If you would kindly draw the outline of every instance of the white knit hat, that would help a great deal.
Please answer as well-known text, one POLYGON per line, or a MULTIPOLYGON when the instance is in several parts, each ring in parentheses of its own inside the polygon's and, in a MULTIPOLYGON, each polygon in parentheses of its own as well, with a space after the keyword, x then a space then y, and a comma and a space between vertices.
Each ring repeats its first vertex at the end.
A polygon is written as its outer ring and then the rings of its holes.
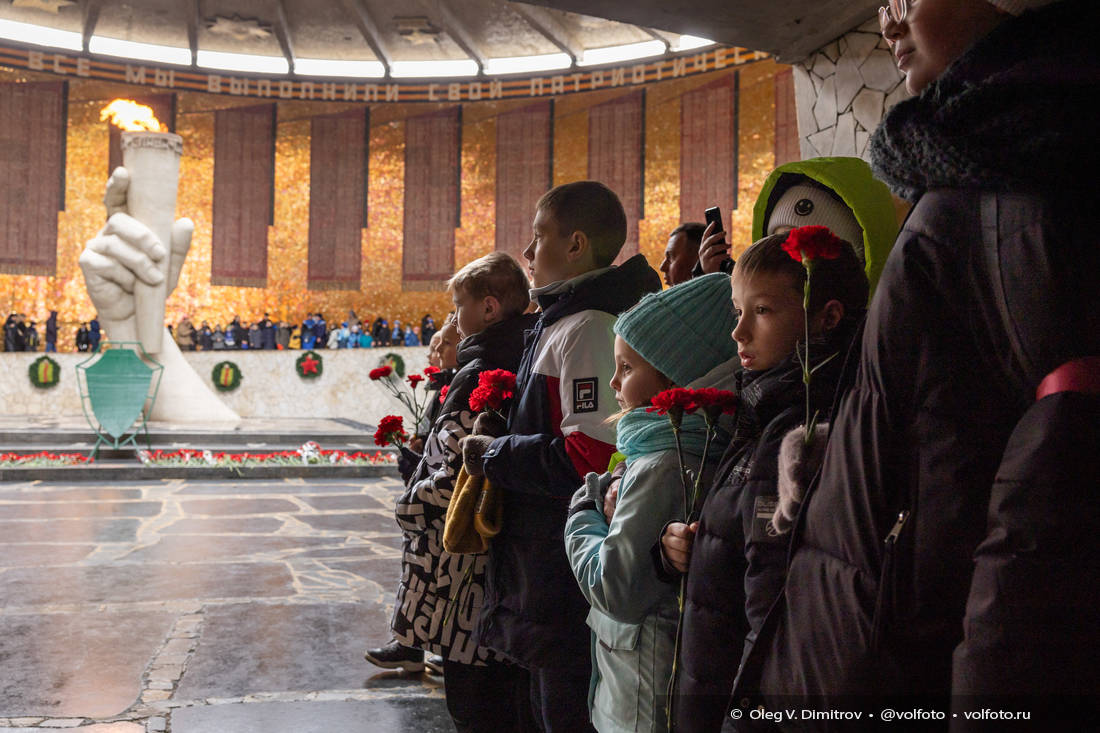
POLYGON ((766 223, 766 236, 808 225, 819 225, 828 227, 834 234, 851 244, 861 264, 865 266, 864 240, 863 229, 850 208, 822 185, 812 181, 806 181, 788 188, 776 202, 766 223))
POLYGON ((996 7, 1012 15, 1017 16, 1028 10, 1034 10, 1058 1, 1059 0, 986 0, 996 7))

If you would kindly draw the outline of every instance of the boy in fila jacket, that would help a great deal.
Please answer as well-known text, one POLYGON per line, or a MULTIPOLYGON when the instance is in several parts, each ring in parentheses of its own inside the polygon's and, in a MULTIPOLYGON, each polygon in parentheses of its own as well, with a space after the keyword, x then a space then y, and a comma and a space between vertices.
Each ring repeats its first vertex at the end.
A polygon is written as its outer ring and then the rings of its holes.
POLYGON ((604 421, 617 409, 610 383, 613 372, 614 323, 618 314, 634 305, 643 294, 660 290, 660 277, 639 254, 617 267, 611 266, 626 238, 626 217, 618 197, 601 183, 585 181, 556 186, 539 200, 533 225, 534 238, 525 251, 534 287, 531 294, 543 313, 528 337, 517 377, 517 396, 508 420, 508 435, 496 439, 476 435, 465 438, 463 448, 467 472, 485 475, 504 495, 503 530, 492 542, 478 641, 526 667, 531 673, 533 714, 548 733, 590 731, 587 703, 590 673, 589 636, 585 620, 589 608, 579 591, 564 550, 564 526, 570 498, 588 472, 605 473, 615 445, 614 429, 604 421))

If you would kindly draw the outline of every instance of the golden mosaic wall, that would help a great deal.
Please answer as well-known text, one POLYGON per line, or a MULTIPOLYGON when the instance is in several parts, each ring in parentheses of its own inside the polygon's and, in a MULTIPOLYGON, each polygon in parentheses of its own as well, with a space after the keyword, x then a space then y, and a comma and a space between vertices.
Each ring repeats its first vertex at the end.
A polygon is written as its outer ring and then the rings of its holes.
MULTIPOLYGON (((402 292, 400 272, 403 217, 404 120, 432 109, 428 104, 379 105, 372 109, 369 195, 369 227, 363 231, 362 284, 360 292, 306 290, 309 190, 310 116, 339 111, 353 104, 279 102, 275 186, 275 223, 269 230, 268 288, 215 287, 210 284, 214 109, 257 102, 184 91, 179 94, 177 130, 184 140, 178 212, 193 219, 196 226, 191 252, 166 312, 173 323, 185 316, 222 324, 237 314, 250 321, 267 311, 276 317, 299 323, 307 312, 320 311, 335 322, 353 308, 360 317, 380 315, 416 323, 428 311, 438 318, 449 310, 449 296, 440 292, 402 292)), ((58 267, 56 277, 0 275, 0 310, 25 312, 32 320, 44 321, 51 307, 60 311, 60 348, 71 348, 76 325, 94 314, 76 261, 84 243, 101 227, 104 214, 101 201, 107 162, 108 131, 97 115, 105 99, 148 93, 148 88, 94 81, 70 81, 66 207, 59 215, 58 267)), ((645 219, 639 227, 641 251, 655 268, 660 264, 669 231, 679 223, 680 135, 680 95, 732 69, 648 85, 646 108, 645 219)), ((526 99, 465 104, 463 112, 461 228, 456 232, 455 261, 458 267, 494 248, 496 114, 529 103, 526 99)), ((735 254, 749 245, 752 205, 764 179, 774 165, 774 73, 783 67, 768 59, 740 67, 739 210, 724 213, 735 254)), ((555 108, 554 184, 587 177, 588 107, 632 90, 613 89, 559 98, 555 108)), ((57 78, 0 68, 0 81, 51 79, 57 78)))

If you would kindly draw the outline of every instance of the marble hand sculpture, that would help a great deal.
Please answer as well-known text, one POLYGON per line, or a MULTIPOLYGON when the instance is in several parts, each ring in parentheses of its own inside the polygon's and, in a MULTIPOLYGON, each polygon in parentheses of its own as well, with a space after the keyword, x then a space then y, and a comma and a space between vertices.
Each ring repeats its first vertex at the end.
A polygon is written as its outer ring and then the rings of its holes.
MULTIPOLYGON (((87 243, 79 258, 88 293, 97 311, 99 320, 111 342, 138 341, 139 308, 135 290, 138 282, 154 287, 167 280, 165 292, 169 297, 176 286, 190 246, 194 226, 190 219, 184 218, 175 221, 171 228, 171 241, 165 245, 145 224, 130 216, 127 206, 131 175, 121 166, 109 178, 104 199, 108 216, 107 224, 87 243)), ((151 354, 164 368, 158 396, 150 419, 171 422, 237 422, 241 418, 215 395, 184 358, 171 336, 164 330, 159 351, 151 354)), ((159 313, 165 312, 161 303, 159 313)))

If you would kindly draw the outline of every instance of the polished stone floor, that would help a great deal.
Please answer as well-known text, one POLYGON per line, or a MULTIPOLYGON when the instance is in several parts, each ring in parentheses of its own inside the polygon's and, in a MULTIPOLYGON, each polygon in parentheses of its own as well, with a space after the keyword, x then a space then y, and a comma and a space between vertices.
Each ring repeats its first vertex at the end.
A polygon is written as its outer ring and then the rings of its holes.
POLYGON ((0 483, 0 733, 22 733, 62 728, 90 733, 341 733, 451 730, 439 677, 379 671, 362 660, 365 646, 385 641, 399 567, 400 537, 391 513, 397 478, 215 482, 168 481, 101 484, 0 483))

